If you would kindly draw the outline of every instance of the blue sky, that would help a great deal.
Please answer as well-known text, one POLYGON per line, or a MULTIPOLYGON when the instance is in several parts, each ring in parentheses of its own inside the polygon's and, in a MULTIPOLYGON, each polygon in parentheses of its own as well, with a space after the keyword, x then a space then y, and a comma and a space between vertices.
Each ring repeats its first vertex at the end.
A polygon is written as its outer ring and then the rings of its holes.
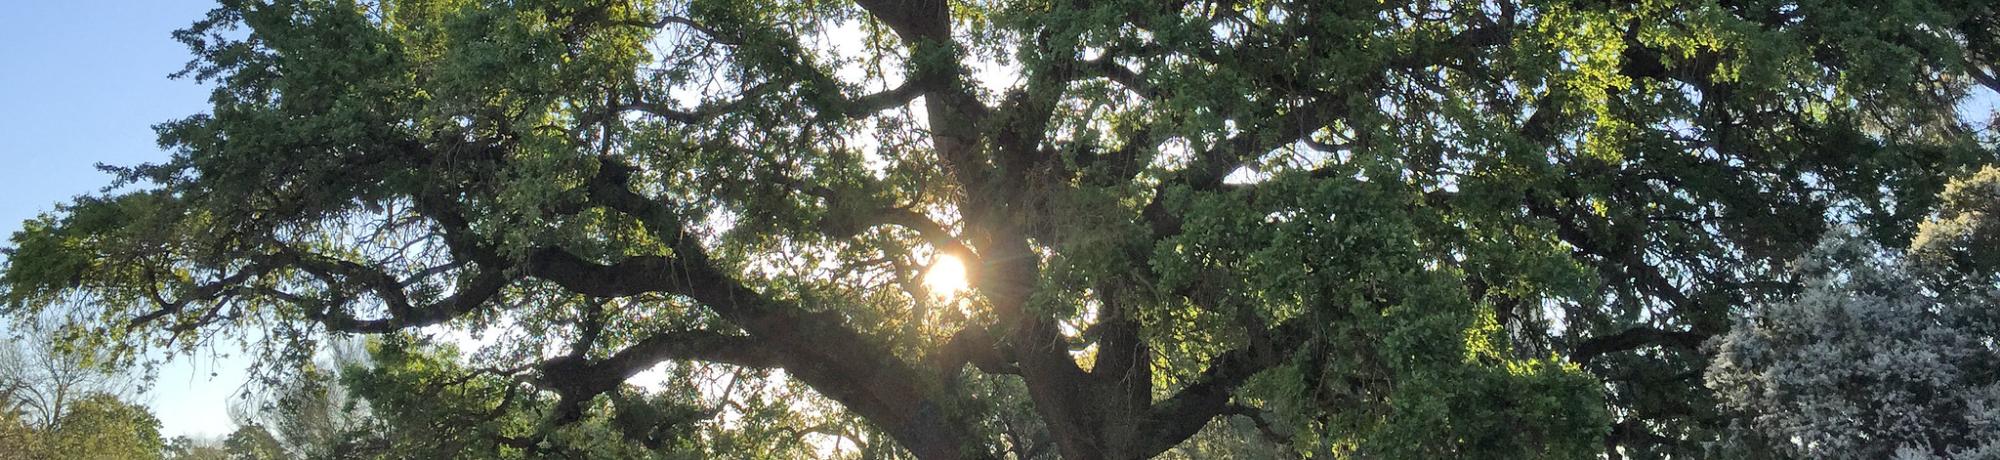
MULTIPOLYGON (((77 195, 94 193, 111 179, 93 168, 96 163, 127 165, 163 160, 167 154, 157 146, 151 125, 205 111, 207 90, 194 82, 167 79, 192 57, 170 33, 201 17, 215 3, 207 0, 36 0, 9 3, 0 14, 0 55, 7 63, 0 75, 0 183, 0 234, 11 235, 23 222, 77 195)), ((226 412, 227 398, 243 381, 241 360, 211 358, 191 361, 184 358, 163 368, 153 390, 139 399, 148 402, 162 422, 163 435, 220 436, 232 429, 226 412)))

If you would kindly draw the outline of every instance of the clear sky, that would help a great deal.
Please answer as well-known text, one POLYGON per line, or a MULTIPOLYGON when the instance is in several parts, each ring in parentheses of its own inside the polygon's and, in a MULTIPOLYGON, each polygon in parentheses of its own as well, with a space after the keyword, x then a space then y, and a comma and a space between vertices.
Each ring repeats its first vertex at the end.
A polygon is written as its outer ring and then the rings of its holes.
MULTIPOLYGON (((77 195, 94 193, 111 179, 93 168, 96 163, 127 165, 163 160, 167 154, 158 147, 151 125, 205 111, 208 90, 192 81, 167 79, 191 58, 187 50, 169 34, 199 18, 215 4, 210 0, 28 0, 7 3, 0 17, 0 101, 0 234, 11 235, 23 221, 77 195)), ((233 428, 226 414, 227 397, 243 382, 242 361, 204 358, 197 363, 182 359, 163 368, 152 392, 141 396, 161 421, 163 435, 221 436, 233 428)))

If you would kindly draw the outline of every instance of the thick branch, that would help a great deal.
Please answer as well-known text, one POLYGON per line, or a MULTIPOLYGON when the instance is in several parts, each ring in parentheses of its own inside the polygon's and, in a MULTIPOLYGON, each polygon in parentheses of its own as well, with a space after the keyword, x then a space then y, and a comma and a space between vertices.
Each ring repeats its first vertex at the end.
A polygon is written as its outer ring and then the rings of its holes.
POLYGON ((1295 319, 1286 322, 1247 346, 1221 354, 1212 359, 1210 366, 1191 383, 1172 396, 1153 405, 1142 431, 1141 454, 1148 458, 1163 452, 1196 433, 1215 417, 1228 411, 1232 393, 1250 378, 1281 363, 1305 344, 1308 336, 1301 320, 1295 319))
POLYGON ((587 186, 590 205, 609 209, 634 217, 671 248, 671 255, 631 257, 611 264, 594 263, 554 247, 533 251, 526 268, 529 275, 551 281, 576 293, 607 297, 628 296, 649 291, 688 296, 749 333, 775 364, 828 397, 883 428, 920 458, 960 458, 990 455, 973 436, 966 421, 922 372, 895 357, 891 350, 849 328, 836 314, 814 312, 796 301, 777 299, 746 287, 715 264, 667 205, 632 192, 627 184, 632 169, 613 157, 603 157, 597 174, 587 186))
POLYGON ((969 326, 954 334, 947 342, 932 358, 933 366, 941 373, 944 380, 948 381, 953 380, 964 365, 969 364, 983 372, 995 374, 1018 374, 1021 370, 1007 359, 999 348, 999 342, 981 326, 969 326))
POLYGON ((1670 331, 1648 326, 1641 326, 1628 329, 1618 333, 1590 338, 1578 344, 1570 354, 1571 361, 1580 364, 1586 364, 1597 357, 1609 353, 1636 349, 1648 346, 1665 346, 1689 350, 1698 350, 1700 346, 1709 336, 1692 332, 1670 331))
POLYGON ((576 356, 564 356, 544 362, 541 366, 541 383, 562 395, 556 410, 555 422, 563 424, 581 416, 581 405, 596 396, 613 390, 636 374, 666 361, 695 360, 755 368, 774 368, 779 364, 778 353, 752 337, 726 335, 710 331, 676 331, 655 334, 602 360, 592 361, 576 356))
POLYGON ((888 26, 907 42, 916 42, 928 40, 941 42, 950 40, 948 1, 940 0, 857 0, 857 3, 874 17, 888 26))
POLYGON ((727 45, 738 46, 742 44, 741 37, 726 35, 715 29, 700 23, 690 18, 672 15, 666 15, 655 21, 645 22, 635 20, 622 22, 625 25, 644 27, 654 29, 662 29, 669 25, 681 25, 704 35, 714 42, 727 45))
POLYGON ((1968 61, 1961 64, 1969 76, 1976 82, 1992 91, 2000 92, 2000 79, 1983 69, 1978 65, 1968 61))
POLYGON ((843 114, 850 117, 858 117, 876 113, 898 107, 906 106, 919 97, 928 89, 917 80, 910 80, 897 87, 887 90, 848 99, 843 106, 843 114))
POLYGON ((1113 61, 1109 55, 1093 60, 1083 61, 1080 66, 1085 75, 1104 78, 1148 100, 1160 100, 1161 92, 1143 77, 1130 69, 1113 61))

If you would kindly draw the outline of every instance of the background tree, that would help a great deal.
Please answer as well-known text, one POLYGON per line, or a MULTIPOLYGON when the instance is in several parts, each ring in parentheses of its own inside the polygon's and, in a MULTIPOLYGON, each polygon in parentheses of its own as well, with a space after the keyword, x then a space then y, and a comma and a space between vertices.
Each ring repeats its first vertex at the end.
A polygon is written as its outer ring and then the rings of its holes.
POLYGON ((338 454, 351 449, 342 445, 367 432, 373 422, 366 402, 351 396, 349 391, 340 381, 343 370, 366 363, 365 351, 356 343, 333 343, 321 349, 320 357, 288 372, 257 382, 256 386, 246 390, 244 400, 229 408, 232 421, 239 427, 238 446, 257 453, 244 455, 278 458, 357 458, 359 453, 338 454))
POLYGON ((45 446, 53 458, 82 458, 116 460, 158 459, 162 457, 163 442, 158 431, 160 422, 142 406, 123 401, 114 395, 98 393, 81 396, 64 415, 58 426, 45 434, 45 446))
POLYGON ((219 439, 202 439, 185 436, 177 436, 166 441, 162 448, 162 458, 169 460, 233 460, 219 439))
POLYGON ((280 441, 260 424, 251 423, 247 424, 239 424, 238 428, 223 440, 223 449, 227 457, 233 460, 272 460, 288 458, 300 458, 300 456, 287 451, 280 441))
POLYGON ((79 342, 78 328, 66 327, 54 316, 32 316, 16 319, 8 330, 9 344, 0 347, 0 457, 29 459, 62 458, 143 459, 161 457, 162 441, 158 435, 158 422, 144 407, 124 401, 136 387, 133 373, 112 366, 96 348, 72 346, 79 342))
POLYGON ((1768 445, 1798 458, 1989 458, 2000 454, 2000 355, 1995 340, 2000 337, 1994 306, 2000 303, 1992 246, 1981 243, 1999 236, 1991 210, 2000 200, 2000 171, 1988 168, 1947 188, 1941 215, 1922 226, 1905 257, 1851 236, 1835 235, 1798 264, 1806 286, 1798 298, 1750 309, 1717 344, 1718 351, 1706 377, 1726 407, 1740 411, 1753 434, 1742 442, 1768 445))
POLYGON ((18 416, 36 430, 58 430, 68 414, 86 397, 100 394, 118 398, 128 397, 136 387, 133 374, 112 365, 96 348, 75 347, 79 330, 65 327, 58 319, 50 316, 23 318, 7 330, 12 340, 5 346, 0 346, 0 395, 5 397, 3 406, 18 411, 18 416))
MULTIPOLYGON (((468 1, 230 0, 177 36, 198 55, 184 75, 215 84, 213 111, 160 126, 170 161, 115 169, 121 191, 79 199, 17 232, 1 282, 9 309, 26 315, 56 299, 87 299, 95 328, 85 341, 128 359, 147 349, 187 350, 209 339, 258 337, 268 363, 304 362, 327 336, 404 334, 439 325, 500 338, 470 359, 483 373, 427 400, 369 399, 385 420, 510 420, 439 426, 457 446, 519 453, 556 444, 609 411, 601 396, 709 408, 700 390, 627 397, 622 381, 661 365, 696 389, 742 375, 772 376, 789 402, 838 404, 832 426, 750 404, 715 411, 733 434, 756 439, 762 426, 822 432, 888 456, 1146 458, 1257 419, 1290 451, 1328 457, 1701 457, 1730 420, 1700 378, 1709 361, 1697 345, 1730 329, 1734 309, 1785 299, 1810 285, 1785 268, 1833 225, 1851 225, 1880 245, 1907 241, 1947 179, 1995 159, 1954 109, 1975 85, 1999 89, 2000 19, 1989 2, 1170 1, 468 1), (463 416, 496 409, 525 419, 463 416), (963 261, 965 283, 942 274, 963 261)), ((377 383, 419 378, 442 362, 407 356, 380 366, 377 383)))
POLYGON ((0 407, 0 458, 30 460, 83 458, 113 460, 158 459, 168 455, 177 458, 209 458, 197 456, 183 457, 182 454, 193 455, 185 443, 174 443, 172 450, 159 436, 159 422, 142 406, 124 401, 114 395, 103 393, 92 393, 77 396, 68 403, 61 419, 51 427, 39 427, 19 416, 20 410, 0 407))

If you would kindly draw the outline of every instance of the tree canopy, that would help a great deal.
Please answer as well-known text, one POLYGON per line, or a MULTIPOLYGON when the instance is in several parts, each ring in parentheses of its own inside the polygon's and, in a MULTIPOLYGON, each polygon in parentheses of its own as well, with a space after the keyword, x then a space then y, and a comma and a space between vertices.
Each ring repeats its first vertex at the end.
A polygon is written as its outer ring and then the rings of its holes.
POLYGON ((175 36, 197 55, 181 75, 214 85, 211 111, 158 125, 166 162, 109 167, 115 183, 35 220, 13 236, 0 286, 10 313, 72 315, 75 342, 130 360, 232 340, 254 345, 268 363, 308 363, 321 343, 346 335, 382 336, 372 369, 342 377, 389 424, 425 419, 438 436, 377 442, 440 442, 484 456, 536 455, 600 438, 575 433, 593 426, 622 433, 604 452, 732 452, 747 457, 821 451, 825 443, 786 444, 772 432, 817 433, 863 457, 1131 459, 1219 450, 1317 457, 1486 458, 1712 456, 1748 404, 1709 386, 1710 338, 1730 333, 1748 307, 1783 302, 1826 282, 1790 267, 1834 227, 1895 249, 1957 215, 1989 209, 1938 197, 1948 182, 1996 161, 1989 125, 1957 110, 1977 91, 2000 90, 2000 13, 1991 2, 1940 0, 1477 1, 527 0, 229 0, 175 36), (498 339, 465 357, 399 351, 399 345, 446 329, 498 339), (663 369, 665 385, 626 384, 647 369, 663 369))
POLYGON ((1924 223, 1906 251, 1887 250, 1853 235, 1833 234, 1795 267, 1805 283, 1797 298, 1747 308, 1728 333, 1719 338, 1707 379, 1724 405, 1752 415, 1741 421, 1748 443, 1807 458, 1989 458, 2000 451, 2000 361, 1994 340, 2000 337, 1999 269, 1990 244, 2000 233, 2000 217, 1991 212, 2000 204, 2000 171, 1990 167, 1947 186, 1937 217, 1924 223))

